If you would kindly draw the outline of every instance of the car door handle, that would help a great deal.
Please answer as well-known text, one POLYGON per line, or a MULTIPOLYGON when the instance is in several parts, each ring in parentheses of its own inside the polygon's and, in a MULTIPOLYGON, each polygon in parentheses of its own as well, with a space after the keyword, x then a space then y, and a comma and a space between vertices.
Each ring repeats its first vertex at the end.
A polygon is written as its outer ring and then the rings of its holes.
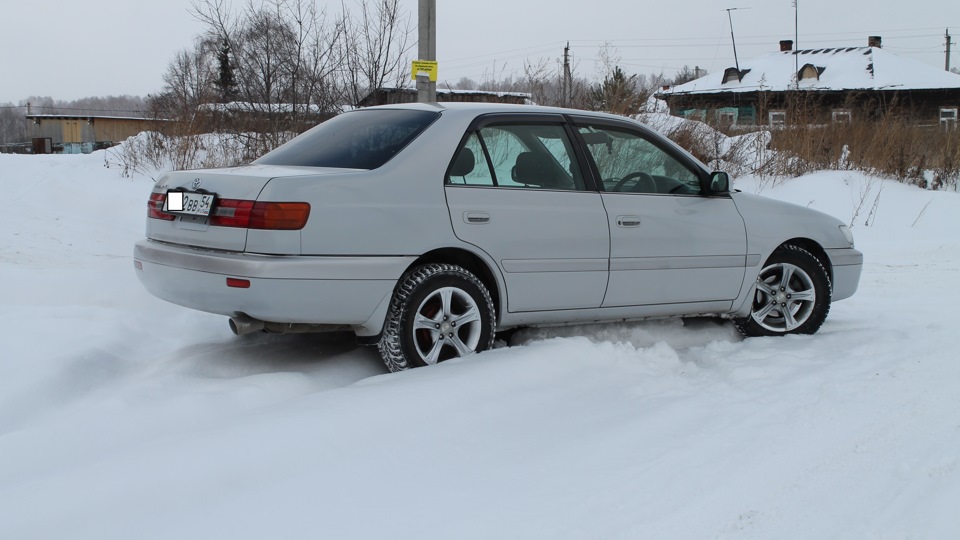
POLYGON ((464 221, 469 224, 478 224, 487 223, 491 220, 489 214, 485 212, 480 212, 472 211, 470 212, 464 212, 463 217, 464 221))
POLYGON ((618 216, 616 219, 617 226, 622 227, 639 227, 641 224, 641 218, 638 216, 634 216, 627 215, 623 216, 618 216))

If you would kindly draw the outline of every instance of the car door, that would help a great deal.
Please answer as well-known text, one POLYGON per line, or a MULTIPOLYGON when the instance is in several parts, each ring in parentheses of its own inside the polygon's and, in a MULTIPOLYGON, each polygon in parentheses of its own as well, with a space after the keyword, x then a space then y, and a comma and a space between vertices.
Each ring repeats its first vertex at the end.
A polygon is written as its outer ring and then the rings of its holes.
POLYGON ((744 222, 730 196, 706 196, 701 193, 702 170, 655 134, 629 125, 577 119, 577 129, 603 185, 602 199, 607 213, 611 237, 610 276, 603 307, 703 302, 731 301, 738 296, 743 281, 746 259, 746 238, 744 222))
POLYGON ((608 278, 609 238, 606 215, 600 195, 586 180, 575 153, 570 132, 559 115, 526 115, 522 117, 485 117, 470 128, 449 170, 445 187, 452 225, 457 237, 480 248, 498 263, 506 284, 506 309, 511 312, 518 312, 599 307, 603 300, 608 278))

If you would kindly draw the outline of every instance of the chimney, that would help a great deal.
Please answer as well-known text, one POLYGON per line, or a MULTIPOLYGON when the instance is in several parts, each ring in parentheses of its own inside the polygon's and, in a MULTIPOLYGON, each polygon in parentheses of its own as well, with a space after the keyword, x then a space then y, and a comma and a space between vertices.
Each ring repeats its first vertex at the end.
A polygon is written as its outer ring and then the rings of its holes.
POLYGON ((882 48, 882 36, 868 36, 868 47, 882 48))
POLYGON ((793 40, 781 40, 779 43, 780 47, 780 51, 783 52, 792 51, 793 49, 793 40))

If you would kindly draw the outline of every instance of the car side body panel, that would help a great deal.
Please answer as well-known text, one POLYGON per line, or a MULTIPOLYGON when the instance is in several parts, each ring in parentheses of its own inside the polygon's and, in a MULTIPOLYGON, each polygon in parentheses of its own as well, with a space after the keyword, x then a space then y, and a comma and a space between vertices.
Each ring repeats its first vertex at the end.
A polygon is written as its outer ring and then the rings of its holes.
POLYGON ((726 301, 725 309, 729 309, 730 302, 739 295, 743 282, 746 251, 746 240, 742 218, 730 198, 683 195, 656 195, 636 193, 603 193, 603 201, 609 215, 611 237, 610 285, 602 307, 614 307, 711 301, 726 301))
POLYGON ((788 203, 741 192, 736 192, 731 195, 744 220, 747 233, 748 266, 745 278, 743 294, 733 303, 737 314, 745 314, 751 305, 748 301, 753 291, 752 284, 775 249, 790 241, 811 241, 826 253, 829 260, 822 262, 832 276, 834 301, 846 298, 855 292, 862 266, 862 254, 851 246, 840 230, 843 223, 832 216, 807 208, 788 203))
POLYGON ((595 308, 600 306, 607 288, 609 247, 609 235, 602 202, 597 192, 559 191, 474 187, 468 186, 446 186, 452 228, 459 238, 489 253, 503 273, 507 288, 507 311, 514 312, 566 309, 595 308))

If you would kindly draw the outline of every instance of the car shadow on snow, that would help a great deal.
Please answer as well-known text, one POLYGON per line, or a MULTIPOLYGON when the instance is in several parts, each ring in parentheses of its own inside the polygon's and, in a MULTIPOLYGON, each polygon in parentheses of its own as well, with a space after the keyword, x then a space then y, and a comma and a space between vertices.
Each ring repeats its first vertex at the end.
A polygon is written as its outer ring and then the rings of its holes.
MULTIPOLYGON (((182 374, 209 379, 235 379, 267 374, 300 373, 321 389, 332 389, 350 385, 367 378, 389 373, 375 347, 359 346, 352 333, 290 334, 255 333, 243 336, 184 345, 167 356, 164 368, 182 374)), ((637 347, 649 347, 662 341, 679 350, 703 346, 716 341, 740 342, 742 338, 729 323, 713 318, 675 318, 645 321, 519 329, 497 335, 497 346, 522 347, 537 341, 559 337, 583 336, 595 342, 628 342, 637 347)))
POLYGON ((625 322, 618 322, 536 328, 523 328, 508 336, 507 343, 511 346, 526 345, 536 341, 560 337, 584 336, 594 342, 625 342, 639 348, 650 347, 659 342, 665 342, 674 348, 680 350, 704 346, 712 342, 721 341, 737 343, 744 339, 729 322, 717 317, 686 317, 682 318, 667 318, 625 322))
POLYGON ((172 360, 176 370, 191 375, 206 378, 232 379, 272 373, 301 373, 323 387, 331 388, 349 385, 368 377, 384 374, 387 370, 380 358, 376 348, 359 346, 353 333, 285 334, 256 333, 213 342, 191 344, 177 350, 173 355, 172 360))

